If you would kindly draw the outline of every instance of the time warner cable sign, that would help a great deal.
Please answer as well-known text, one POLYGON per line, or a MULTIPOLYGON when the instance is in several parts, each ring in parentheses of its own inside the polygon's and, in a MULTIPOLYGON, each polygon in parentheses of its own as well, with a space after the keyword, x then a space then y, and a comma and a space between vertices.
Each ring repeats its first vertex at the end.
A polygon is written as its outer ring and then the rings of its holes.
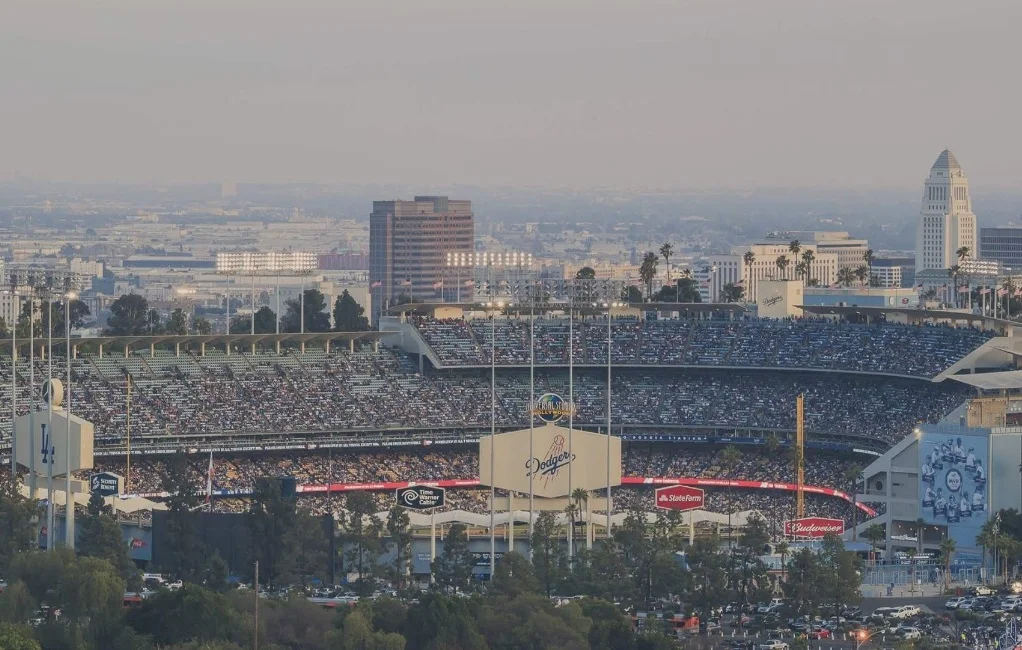
POLYGON ((414 510, 427 510, 438 507, 442 507, 445 503, 445 492, 444 488, 428 486, 410 486, 396 490, 396 503, 401 506, 414 510))
MULTIPOLYGON (((604 434, 578 430, 569 433, 569 428, 560 425, 571 412, 571 406, 554 393, 541 396, 531 413, 544 422, 533 430, 525 429, 480 438, 480 484, 527 494, 531 483, 534 495, 549 498, 567 497, 573 489, 595 490, 606 487, 608 480, 608 439, 604 434), (489 461, 491 444, 493 449, 494 465, 492 476, 489 461)), ((610 486, 621 485, 621 439, 611 435, 610 442, 610 486)))

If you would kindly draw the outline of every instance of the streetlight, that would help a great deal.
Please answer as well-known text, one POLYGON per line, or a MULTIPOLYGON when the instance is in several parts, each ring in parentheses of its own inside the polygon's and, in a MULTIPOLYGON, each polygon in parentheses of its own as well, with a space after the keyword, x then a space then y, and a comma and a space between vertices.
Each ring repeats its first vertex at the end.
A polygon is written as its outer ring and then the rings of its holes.
POLYGON ((854 635, 855 639, 855 643, 854 650, 858 650, 864 644, 869 641, 876 632, 876 631, 871 632, 865 629, 860 629, 854 635))

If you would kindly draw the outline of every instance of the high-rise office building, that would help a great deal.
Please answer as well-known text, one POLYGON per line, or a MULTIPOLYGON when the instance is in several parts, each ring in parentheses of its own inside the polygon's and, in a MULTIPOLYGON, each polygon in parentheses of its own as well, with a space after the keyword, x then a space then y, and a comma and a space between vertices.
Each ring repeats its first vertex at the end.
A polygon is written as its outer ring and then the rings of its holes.
POLYGON ((980 228, 980 237, 979 254, 982 259, 998 262, 1005 271, 1016 274, 1022 271, 1022 227, 1014 226, 980 228))
POLYGON ((947 269, 958 263, 957 250, 966 246, 974 258, 978 255, 977 222, 971 206, 968 183, 961 167, 953 154, 948 150, 944 150, 933 165, 925 182, 920 214, 917 226, 916 249, 916 272, 947 269))
POLYGON ((447 268, 447 253, 472 253, 474 248, 474 217, 470 200, 451 200, 445 196, 416 196, 413 201, 394 200, 388 201, 374 201, 370 221, 370 287, 372 292, 373 320, 377 319, 380 310, 393 303, 403 293, 413 302, 435 302, 456 294, 457 289, 447 268))

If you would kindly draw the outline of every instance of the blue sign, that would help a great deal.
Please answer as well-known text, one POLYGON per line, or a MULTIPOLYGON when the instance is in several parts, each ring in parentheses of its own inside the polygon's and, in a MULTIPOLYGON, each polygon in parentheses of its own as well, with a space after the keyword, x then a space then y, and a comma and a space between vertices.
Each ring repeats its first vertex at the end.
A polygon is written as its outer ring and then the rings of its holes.
POLYGON ((920 516, 926 523, 947 526, 949 536, 955 539, 960 548, 975 548, 975 539, 988 516, 987 479, 987 468, 989 464, 989 439, 985 436, 925 432, 920 441, 920 471, 919 476, 920 516))

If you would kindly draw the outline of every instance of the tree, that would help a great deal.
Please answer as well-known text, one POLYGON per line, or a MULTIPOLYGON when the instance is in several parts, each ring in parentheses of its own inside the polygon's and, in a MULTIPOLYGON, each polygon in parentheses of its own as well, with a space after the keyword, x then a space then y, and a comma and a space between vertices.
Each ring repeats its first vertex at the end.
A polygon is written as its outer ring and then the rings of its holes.
POLYGON ((751 250, 744 253, 743 258, 746 273, 745 277, 746 281, 745 287, 751 289, 753 285, 752 276, 752 270, 756 258, 755 253, 751 250))
POLYGON ((188 315, 180 308, 176 308, 170 315, 167 320, 165 327, 166 333, 172 335, 184 335, 188 334, 188 315))
POLYGON ((133 294, 125 294, 112 303, 110 309, 110 314, 107 320, 107 327, 104 334, 108 336, 129 336, 149 334, 150 325, 148 301, 144 297, 133 294))
POLYGON ((591 649, 598 650, 635 650, 635 632, 631 621, 614 603, 604 600, 586 598, 581 603, 582 614, 593 622, 588 635, 588 642, 591 649))
POLYGON ((448 533, 444 540, 443 552, 433 561, 432 570, 436 583, 446 589, 456 592, 468 588, 473 566, 473 557, 468 547, 465 525, 455 523, 448 529, 448 533))
POLYGON ((193 319, 192 323, 191 334, 198 335, 207 336, 212 334, 212 325, 209 320, 203 317, 193 319))
POLYGON ((269 585, 278 585, 285 576, 290 576, 294 565, 296 553, 292 532, 297 524, 296 499, 292 496, 286 497, 282 494, 280 480, 269 477, 261 477, 256 480, 248 514, 248 524, 253 559, 260 562, 260 580, 269 585))
POLYGON ((366 331, 370 328, 368 319, 364 314, 364 307, 356 302, 346 288, 335 301, 333 312, 335 330, 342 332, 351 332, 366 331))
POLYGON ((956 541, 949 537, 942 540, 940 546, 941 555, 944 561, 945 568, 944 575, 944 587, 946 591, 950 585, 951 568, 953 556, 956 551, 956 541))
POLYGON ((783 583, 785 579, 786 561, 786 557, 790 550, 790 547, 787 541, 782 540, 776 544, 774 548, 775 552, 781 556, 781 583, 783 583))
POLYGON ((712 609, 727 601, 727 557, 720 549, 720 541, 715 534, 709 538, 702 537, 696 539, 687 556, 690 571, 692 599, 699 604, 704 618, 709 621, 712 609))
POLYGON ((577 280, 596 280, 596 273, 593 268, 588 266, 584 266, 579 269, 576 273, 575 278, 577 280))
POLYGON ((168 510, 164 532, 166 543, 163 569, 172 576, 184 580, 197 581, 205 567, 202 545, 198 536, 195 509, 200 503, 184 451, 178 450, 166 464, 166 473, 162 480, 162 489, 169 494, 165 502, 168 510))
MULTIPOLYGON (((326 525, 331 519, 302 512, 297 512, 293 526, 285 532, 284 549, 291 549, 293 559, 288 564, 289 573, 282 574, 283 581, 305 585, 312 579, 327 579, 330 568, 328 561, 330 547, 330 537, 333 533, 332 526, 326 525)), ((334 558, 329 558, 332 563, 334 558)))
POLYGON ((128 553, 128 548, 122 536, 120 527, 98 492, 90 497, 86 515, 80 523, 80 537, 77 548, 80 555, 106 560, 114 567, 125 581, 136 582, 137 570, 128 553))
POLYGON ((855 279, 855 274, 853 270, 846 267, 844 267, 838 270, 836 279, 838 284, 843 287, 849 287, 855 279))
POLYGON ((341 539, 350 548, 344 557, 348 574, 353 567, 358 573, 358 584, 363 587, 369 584, 367 578, 371 578, 375 570, 377 557, 382 549, 379 540, 382 529, 381 523, 375 516, 376 506, 371 495, 365 492, 352 492, 347 495, 345 500, 346 510, 341 513, 340 523, 342 532, 341 539))
POLYGON ((4 471, 0 477, 0 575, 10 578, 9 567, 18 553, 29 550, 35 542, 36 529, 33 520, 39 513, 38 504, 22 496, 12 482, 9 472, 4 471))
POLYGON ((130 611, 127 617, 128 624, 138 632, 150 635, 157 644, 169 645, 193 641, 213 642, 238 638, 241 618, 226 596, 194 584, 186 583, 177 591, 161 590, 151 597, 144 600, 141 607, 130 611))
POLYGON ((0 623, 0 648, 7 650, 41 650, 41 647, 34 637, 31 628, 10 623, 0 623))
MULTIPOLYGON (((325 297, 318 289, 305 289, 304 294, 304 331, 308 333, 317 332, 326 332, 330 330, 330 320, 327 310, 327 305, 325 297)), ((281 325, 281 331, 294 333, 301 331, 302 313, 302 304, 300 299, 291 299, 285 302, 285 312, 281 325)))
POLYGON ((871 545, 874 558, 877 553, 877 546, 886 539, 886 530, 884 524, 871 524, 864 532, 864 536, 871 545))
POLYGON ((785 595, 795 614, 812 613, 825 596, 821 587, 825 577, 820 562, 820 557, 807 546, 794 552, 789 563, 786 578, 782 586, 785 595))
POLYGON ((843 605, 857 604, 861 599, 860 589, 861 583, 861 575, 858 556, 854 552, 846 550, 841 539, 836 534, 828 534, 823 539, 820 554, 820 564, 822 576, 820 587, 825 601, 834 604, 835 616, 839 616, 843 605))
POLYGON ((775 264, 778 268, 781 279, 786 279, 786 272, 789 265, 789 261, 785 255, 781 255, 776 258, 775 264))
MULTIPOLYGON (((43 301, 39 309, 40 316, 39 323, 39 332, 47 331, 49 317, 52 311, 54 334, 62 336, 66 332, 65 303, 61 301, 56 301, 52 303, 43 301)), ((72 331, 80 330, 91 314, 91 311, 85 302, 78 299, 70 301, 71 327, 72 331)))
POLYGON ((652 525, 647 524, 646 512, 637 506, 628 512, 622 524, 614 529, 613 536, 623 555, 628 574, 640 599, 648 607, 654 598, 676 591, 680 581, 680 568, 672 555, 681 548, 681 541, 674 532, 679 522, 679 513, 659 510, 652 525))
POLYGON ((667 282, 669 285, 671 280, 670 269, 670 258, 674 252, 672 245, 666 241, 660 248, 659 251, 660 255, 664 258, 667 277, 667 282))
POLYGON ((813 279, 812 276, 812 264, 815 259, 815 254, 812 249, 807 249, 802 252, 802 257, 803 271, 806 282, 807 285, 811 285, 813 279))
POLYGON ((788 249, 794 259, 798 260, 802 248, 801 244, 799 240, 795 239, 790 242, 788 249))
POLYGON ((542 511, 534 523, 531 541, 532 559, 536 575, 547 596, 551 596, 556 590, 558 585, 565 578, 567 561, 565 552, 558 538, 555 514, 551 511, 542 511))
POLYGON ((394 555, 392 579, 393 583, 399 587, 403 587, 409 571, 408 562, 410 558, 412 537, 410 526, 410 520, 406 510, 395 503, 388 514, 386 527, 394 555))
POLYGON ((743 298, 746 290, 742 287, 731 283, 729 283, 723 286, 721 296, 725 303, 735 303, 740 302, 743 298))
POLYGON ((492 583, 495 593, 511 598, 526 594, 538 594, 541 590, 541 586, 536 576, 533 566, 525 556, 514 550, 503 555, 496 563, 494 579, 492 583))
POLYGON ((640 266, 639 273, 640 279, 646 286, 646 292, 648 300, 652 298, 652 285, 657 273, 658 259, 657 255, 652 252, 647 252, 644 257, 640 266))
POLYGON ((633 285, 629 285, 623 289, 621 297, 622 301, 630 304, 642 302, 643 298, 641 290, 637 287, 633 285))
POLYGON ((868 277, 872 278, 873 276, 872 270, 876 259, 873 249, 869 248, 863 253, 863 260, 868 271, 868 277))
POLYGON ((476 613, 470 609, 470 604, 466 599, 450 597, 442 593, 432 592, 420 597, 419 602, 411 606, 408 611, 405 632, 409 648, 427 648, 440 649, 447 648, 465 650, 485 650, 488 646, 476 627, 476 613))

